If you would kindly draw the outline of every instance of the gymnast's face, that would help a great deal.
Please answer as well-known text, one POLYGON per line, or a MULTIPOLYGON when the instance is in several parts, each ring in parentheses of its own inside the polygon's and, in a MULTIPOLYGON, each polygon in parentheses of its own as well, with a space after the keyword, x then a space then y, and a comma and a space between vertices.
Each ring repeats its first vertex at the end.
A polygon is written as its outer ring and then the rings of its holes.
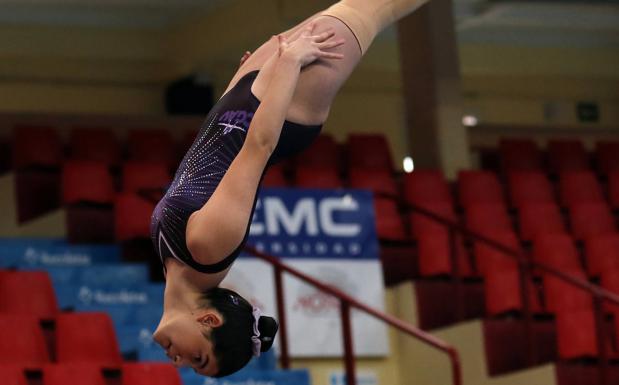
POLYGON ((176 367, 192 367, 196 373, 208 376, 217 374, 218 368, 212 342, 209 337, 213 328, 223 325, 223 319, 217 311, 212 309, 205 309, 191 313, 178 313, 171 315, 164 315, 153 335, 154 340, 165 350, 167 355, 176 367))

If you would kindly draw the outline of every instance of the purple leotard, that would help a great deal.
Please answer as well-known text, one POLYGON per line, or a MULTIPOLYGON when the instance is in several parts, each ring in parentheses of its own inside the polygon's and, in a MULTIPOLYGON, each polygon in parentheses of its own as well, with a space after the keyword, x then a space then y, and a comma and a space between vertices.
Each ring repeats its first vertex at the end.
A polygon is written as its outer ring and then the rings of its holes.
MULTIPOLYGON (((151 239, 162 262, 168 257, 172 257, 203 273, 216 273, 224 270, 236 259, 247 239, 251 218, 249 219, 244 239, 234 252, 218 263, 210 265, 203 265, 194 260, 187 247, 185 237, 187 222, 191 214, 204 206, 216 189, 231 163, 241 149, 251 122, 260 102, 251 92, 251 87, 259 71, 254 71, 247 74, 227 93, 220 99, 209 113, 193 144, 184 157, 167 192, 157 205, 152 215, 151 226, 151 239)), ((322 126, 307 126, 285 121, 277 146, 270 160, 269 164, 294 155, 306 148, 320 132, 322 126)))

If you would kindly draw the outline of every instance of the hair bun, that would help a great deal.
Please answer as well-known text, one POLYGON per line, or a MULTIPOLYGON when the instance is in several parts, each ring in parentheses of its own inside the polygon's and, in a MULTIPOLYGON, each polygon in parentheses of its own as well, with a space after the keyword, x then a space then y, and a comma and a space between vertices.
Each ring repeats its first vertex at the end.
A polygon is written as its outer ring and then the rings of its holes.
POLYGON ((279 326, 277 321, 273 317, 265 316, 261 316, 258 323, 259 333, 260 331, 261 348, 261 352, 265 352, 269 350, 272 346, 279 326))

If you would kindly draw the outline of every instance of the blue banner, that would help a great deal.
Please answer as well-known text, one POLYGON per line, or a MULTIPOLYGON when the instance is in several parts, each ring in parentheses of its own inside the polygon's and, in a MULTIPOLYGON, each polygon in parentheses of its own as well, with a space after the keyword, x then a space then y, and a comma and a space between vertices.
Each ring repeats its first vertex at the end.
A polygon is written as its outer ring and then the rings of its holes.
POLYGON ((379 258, 379 249, 375 226, 375 217, 373 207, 373 198, 371 192, 363 190, 317 190, 295 189, 264 189, 259 196, 251 226, 249 244, 269 254, 294 258, 373 259, 379 258))

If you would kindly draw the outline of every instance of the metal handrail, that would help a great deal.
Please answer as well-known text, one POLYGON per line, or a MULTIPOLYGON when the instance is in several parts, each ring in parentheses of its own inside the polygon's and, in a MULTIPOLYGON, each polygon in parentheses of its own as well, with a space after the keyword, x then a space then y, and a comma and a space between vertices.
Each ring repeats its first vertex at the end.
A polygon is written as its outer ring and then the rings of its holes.
POLYGON ((585 280, 580 279, 541 262, 532 260, 524 251, 514 249, 475 231, 470 230, 456 221, 414 204, 406 203, 406 208, 410 211, 417 212, 448 228, 451 246, 452 273, 455 279, 454 285, 457 299, 462 294, 460 283, 462 279, 461 273, 456 260, 455 234, 459 233, 489 246, 499 251, 503 254, 518 261, 521 286, 521 296, 524 312, 525 326, 530 361, 532 358, 531 353, 533 352, 531 323, 532 319, 531 305, 529 301, 528 288, 528 280, 534 268, 553 275, 570 284, 588 292, 593 296, 593 305, 595 316, 597 346, 600 357, 600 385, 608 384, 608 356, 604 340, 606 335, 603 301, 609 301, 619 306, 619 296, 585 280))
POLYGON ((456 349, 434 336, 408 323, 374 308, 364 304, 337 288, 324 283, 312 277, 281 262, 278 258, 259 251, 252 247, 246 246, 245 250, 250 254, 263 260, 274 266, 277 302, 280 327, 281 356, 280 361, 283 368, 290 368, 287 334, 287 327, 284 302, 283 273, 287 273, 322 291, 339 299, 342 324, 346 380, 347 385, 356 385, 355 366, 355 361, 352 336, 351 309, 354 308, 370 315, 399 330, 416 338, 448 355, 452 366, 452 384, 457 385, 462 385, 462 375, 459 355, 456 349))

